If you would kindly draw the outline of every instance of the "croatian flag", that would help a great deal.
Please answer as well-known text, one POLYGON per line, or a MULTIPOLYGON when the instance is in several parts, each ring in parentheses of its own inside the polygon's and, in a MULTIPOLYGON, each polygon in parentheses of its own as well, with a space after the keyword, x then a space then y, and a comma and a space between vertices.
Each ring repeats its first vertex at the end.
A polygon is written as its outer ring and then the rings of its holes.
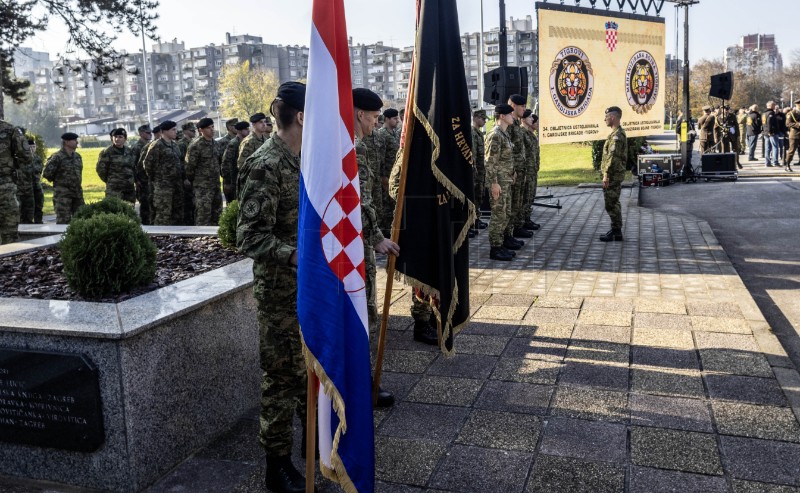
POLYGON ((354 143, 354 122, 349 53, 343 0, 314 0, 302 146, 298 236, 298 315, 307 363, 319 379, 318 423, 321 470, 325 476, 339 483, 349 492, 374 492, 374 446, 368 330, 365 285, 364 247, 361 232, 360 189, 354 143))

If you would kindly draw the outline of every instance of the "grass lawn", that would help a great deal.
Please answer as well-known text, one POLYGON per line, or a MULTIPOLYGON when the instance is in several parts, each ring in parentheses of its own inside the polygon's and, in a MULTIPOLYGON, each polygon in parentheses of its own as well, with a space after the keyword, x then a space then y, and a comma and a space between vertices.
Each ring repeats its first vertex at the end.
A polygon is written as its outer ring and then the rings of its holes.
MULTIPOLYGON (((87 203, 95 202, 101 200, 105 197, 105 183, 101 181, 95 169, 99 154, 103 148, 80 148, 76 151, 81 155, 83 163, 82 184, 84 195, 84 201, 87 203)), ((46 180, 43 180, 44 197, 43 214, 48 215, 54 214, 53 202, 52 199, 53 193, 52 184, 46 180)), ((47 153, 48 157, 58 151, 58 148, 48 148, 47 153)))

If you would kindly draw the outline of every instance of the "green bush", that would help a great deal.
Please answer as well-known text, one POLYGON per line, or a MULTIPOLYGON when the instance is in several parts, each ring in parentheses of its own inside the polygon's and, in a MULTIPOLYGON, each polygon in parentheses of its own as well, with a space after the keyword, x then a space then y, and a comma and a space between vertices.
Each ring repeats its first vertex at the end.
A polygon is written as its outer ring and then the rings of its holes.
POLYGON ((133 206, 126 202, 116 197, 106 197, 102 200, 81 206, 73 216, 73 219, 87 219, 99 214, 121 214, 139 223, 141 221, 133 206))
POLYGON ((239 209, 239 205, 237 200, 233 200, 226 208, 221 215, 219 220, 218 237, 222 245, 227 248, 235 250, 236 248, 236 237, 237 221, 239 209))
POLYGON ((71 289, 88 298, 116 295, 152 281, 156 271, 156 247, 137 222, 122 214, 99 213, 91 217, 81 219, 73 217, 59 245, 66 279, 71 289))

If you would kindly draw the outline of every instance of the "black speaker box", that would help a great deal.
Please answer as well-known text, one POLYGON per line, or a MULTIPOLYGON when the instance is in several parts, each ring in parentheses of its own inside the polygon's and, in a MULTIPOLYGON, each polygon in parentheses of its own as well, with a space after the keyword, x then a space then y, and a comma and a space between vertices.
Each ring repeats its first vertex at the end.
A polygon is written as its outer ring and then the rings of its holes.
POLYGON ((711 76, 711 85, 709 93, 709 96, 725 100, 730 100, 732 96, 734 79, 732 72, 725 72, 727 73, 718 74, 711 76))
POLYGON ((509 97, 514 94, 519 94, 527 98, 528 90, 528 75, 526 67, 499 67, 484 74, 484 90, 483 101, 490 104, 495 105, 507 102, 509 97))
POLYGON ((736 153, 709 153, 701 156, 701 165, 703 173, 732 173, 737 171, 736 158, 736 153))

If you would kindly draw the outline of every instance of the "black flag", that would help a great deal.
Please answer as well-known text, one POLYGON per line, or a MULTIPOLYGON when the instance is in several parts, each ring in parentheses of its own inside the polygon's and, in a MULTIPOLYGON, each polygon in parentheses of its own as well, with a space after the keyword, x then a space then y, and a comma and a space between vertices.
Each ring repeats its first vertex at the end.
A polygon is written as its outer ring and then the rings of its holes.
POLYGON ((406 114, 406 133, 411 135, 410 142, 403 142, 403 152, 408 154, 405 188, 405 197, 399 241, 401 253, 397 260, 397 268, 411 285, 432 298, 431 302, 439 322, 442 350, 451 353, 453 337, 469 320, 468 230, 477 217, 473 194, 473 164, 471 130, 471 115, 463 61, 456 0, 420 0, 420 5, 412 80, 406 114))

